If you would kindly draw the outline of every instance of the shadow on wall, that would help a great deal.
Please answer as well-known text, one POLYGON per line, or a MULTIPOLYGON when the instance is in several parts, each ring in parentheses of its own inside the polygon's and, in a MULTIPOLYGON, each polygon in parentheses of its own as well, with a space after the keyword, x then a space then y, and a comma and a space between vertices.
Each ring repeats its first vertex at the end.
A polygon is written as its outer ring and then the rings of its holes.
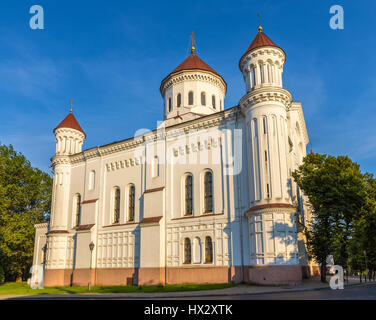
POLYGON ((73 237, 73 250, 72 267, 72 271, 70 277, 70 286, 73 286, 74 271, 76 267, 76 263, 77 245, 77 235, 76 233, 73 237))
MULTIPOLYGON (((131 283, 128 283, 134 285, 138 285, 139 281, 139 277, 140 259, 140 254, 141 240, 140 233, 141 235, 140 225, 137 225, 137 226, 134 231, 131 232, 134 236, 135 241, 134 246, 134 271, 132 275, 131 283)), ((140 211, 140 216, 141 214, 141 209, 140 211)))

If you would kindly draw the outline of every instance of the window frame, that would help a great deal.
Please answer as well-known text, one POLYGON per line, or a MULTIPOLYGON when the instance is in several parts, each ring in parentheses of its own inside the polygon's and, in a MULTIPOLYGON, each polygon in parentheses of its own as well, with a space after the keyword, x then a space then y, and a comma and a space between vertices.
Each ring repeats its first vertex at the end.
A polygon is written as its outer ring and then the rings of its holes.
POLYGON ((184 240, 184 253, 183 264, 192 264, 192 242, 190 238, 189 237, 185 237, 184 240))
POLYGON ((213 174, 212 170, 205 170, 203 174, 203 213, 206 214, 213 213, 214 211, 214 199, 213 192, 214 194, 213 178, 213 174), (207 180, 207 176, 209 176, 209 174, 211 178, 208 182, 207 180), (210 187, 208 190, 208 185, 210 185, 210 187), (210 202, 210 209, 208 205, 210 202))
POLYGON ((120 223, 120 216, 121 198, 121 192, 120 187, 115 186, 114 188, 113 186, 112 197, 112 224, 116 224, 120 223))

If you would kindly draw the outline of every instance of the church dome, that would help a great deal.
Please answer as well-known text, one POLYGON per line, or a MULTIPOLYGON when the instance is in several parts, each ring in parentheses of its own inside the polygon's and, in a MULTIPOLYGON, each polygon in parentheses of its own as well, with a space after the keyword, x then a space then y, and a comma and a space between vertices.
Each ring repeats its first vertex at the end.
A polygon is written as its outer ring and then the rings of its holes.
POLYGON ((279 46, 274 43, 266 34, 261 31, 260 30, 248 48, 245 53, 246 54, 256 48, 267 46, 278 47, 279 49, 279 46))
MULTIPOLYGON (((244 57, 252 51, 259 48, 266 47, 272 47, 276 48, 280 50, 284 53, 284 50, 281 48, 270 39, 266 34, 262 32, 262 28, 263 27, 259 26, 257 35, 256 36, 240 59, 240 62, 241 62, 244 57)), ((239 64, 240 67, 240 63, 239 64)))
POLYGON ((67 128, 74 129, 81 132, 82 133, 86 136, 85 132, 83 130, 74 116, 72 112, 70 112, 64 119, 54 130, 54 131, 58 129, 59 128, 67 128))
POLYGON ((220 77, 221 77, 224 82, 224 80, 220 74, 218 73, 195 54, 195 49, 193 46, 191 50, 191 55, 187 58, 181 63, 166 77, 162 80, 161 89, 165 80, 171 76, 172 75, 181 71, 188 70, 199 70, 211 72, 220 77))
POLYGON ((227 85, 222 76, 207 64, 195 54, 195 49, 192 43, 191 54, 181 63, 166 77, 161 82, 160 91, 164 101, 164 120, 167 120, 166 124, 170 125, 181 121, 185 121, 224 110, 224 100, 227 89, 227 85))

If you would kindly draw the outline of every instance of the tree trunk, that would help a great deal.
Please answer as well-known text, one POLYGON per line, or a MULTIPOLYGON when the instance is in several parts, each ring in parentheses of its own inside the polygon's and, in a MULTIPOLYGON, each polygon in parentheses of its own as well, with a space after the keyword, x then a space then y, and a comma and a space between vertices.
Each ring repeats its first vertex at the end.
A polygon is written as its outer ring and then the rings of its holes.
POLYGON ((321 267, 321 282, 326 283, 326 260, 324 260, 323 262, 322 260, 321 267))

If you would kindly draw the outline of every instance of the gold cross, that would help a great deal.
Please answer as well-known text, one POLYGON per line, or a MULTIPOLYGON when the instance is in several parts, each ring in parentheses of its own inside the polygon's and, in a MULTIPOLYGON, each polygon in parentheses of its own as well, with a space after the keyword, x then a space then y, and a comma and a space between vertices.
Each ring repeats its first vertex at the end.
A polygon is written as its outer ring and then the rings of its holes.
POLYGON ((74 102, 71 98, 70 103, 70 113, 74 112, 73 111, 73 106, 74 102))
POLYGON ((195 49, 194 44, 195 37, 193 32, 191 32, 191 43, 192 41, 191 53, 194 53, 195 49))
POLYGON ((257 13, 259 22, 258 32, 262 32, 261 22, 261 18, 259 12, 257 13))

